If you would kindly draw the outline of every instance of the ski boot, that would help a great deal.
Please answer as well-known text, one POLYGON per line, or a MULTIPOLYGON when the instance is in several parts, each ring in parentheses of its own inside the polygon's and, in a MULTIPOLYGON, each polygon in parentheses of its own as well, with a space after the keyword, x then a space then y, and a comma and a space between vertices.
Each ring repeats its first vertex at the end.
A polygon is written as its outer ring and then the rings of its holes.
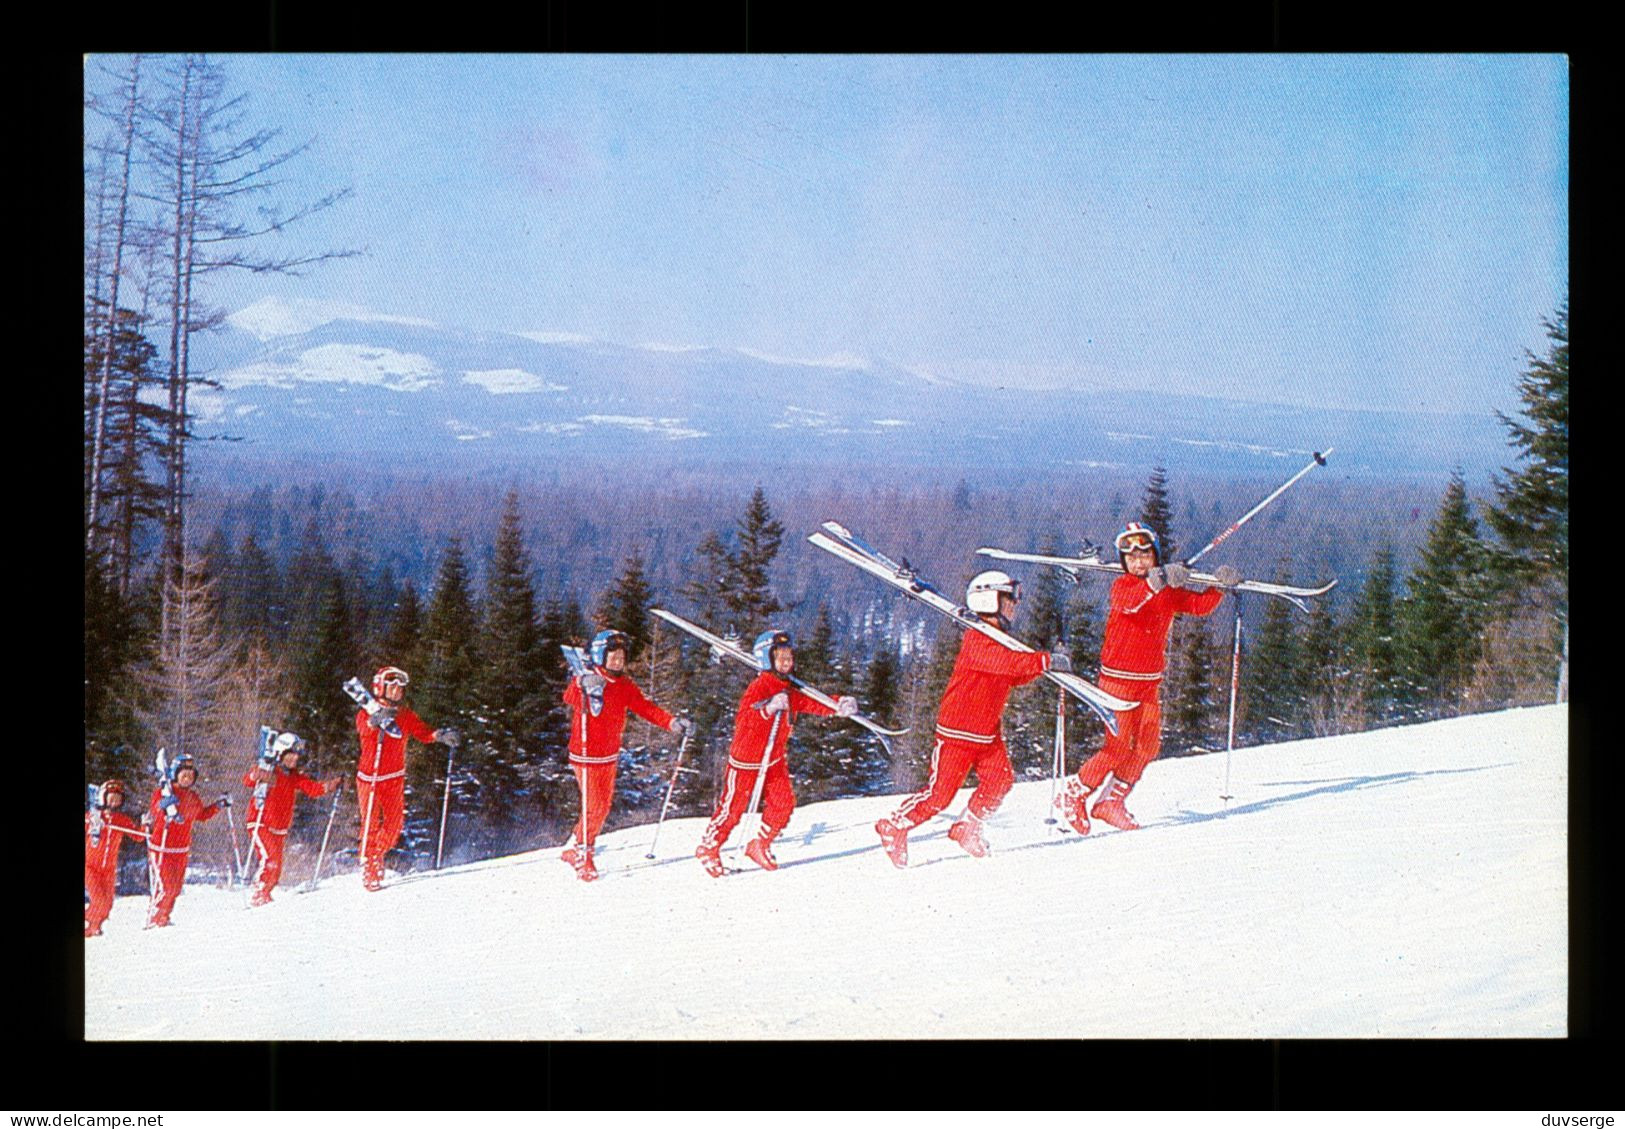
POLYGON ((255 889, 251 895, 249 901, 250 907, 259 907, 270 903, 272 899, 270 891, 263 889, 255 889))
POLYGON ((591 847, 580 850, 573 852, 576 856, 574 865, 578 878, 585 882, 595 881, 599 874, 594 866, 591 847))
POLYGON ((1070 778, 1058 803, 1067 822, 1075 832, 1081 836, 1089 835, 1091 827, 1086 801, 1092 790, 1075 776, 1070 778))
POLYGON ((908 829, 899 826, 888 818, 883 818, 873 825, 881 840, 884 849, 891 862, 898 868, 906 868, 908 860, 907 840, 908 829))
POLYGON ((769 839, 765 837, 757 837, 749 842, 745 848, 745 856, 765 870, 772 871, 778 869, 778 864, 771 852, 769 839))
POLYGON ((988 846, 981 832, 982 820, 967 812, 965 817, 951 826, 947 836, 973 857, 984 858, 989 853, 988 846))
POLYGON ((713 877, 721 877, 726 873, 726 869, 720 857, 719 848, 702 845, 696 850, 696 857, 709 875, 713 877))
POLYGON ((572 841, 563 851, 560 857, 565 863, 573 868, 577 867, 579 855, 578 845, 572 841))
POLYGON ((1133 786, 1114 780, 1111 789, 1105 798, 1095 804, 1091 813, 1093 818, 1120 830, 1126 831, 1139 829, 1140 825, 1126 809, 1123 803, 1133 786))
POLYGON ((383 877, 381 863, 369 862, 363 865, 363 887, 370 892, 377 892, 383 888, 383 877))
POLYGON ((102 935, 102 930, 98 927, 90 926, 86 925, 84 936, 88 938, 102 935))

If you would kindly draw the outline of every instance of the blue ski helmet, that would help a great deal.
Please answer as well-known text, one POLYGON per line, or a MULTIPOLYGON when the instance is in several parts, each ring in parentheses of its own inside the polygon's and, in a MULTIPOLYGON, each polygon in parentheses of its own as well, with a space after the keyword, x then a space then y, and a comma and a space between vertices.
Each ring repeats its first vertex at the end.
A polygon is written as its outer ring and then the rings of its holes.
POLYGON ((1116 537, 1114 543, 1121 561, 1129 549, 1148 544, 1157 563, 1162 564, 1160 541, 1154 529, 1139 522, 1129 522, 1126 526, 1116 537))
POLYGON ((773 671, 772 652, 779 647, 794 648, 790 634, 781 630, 771 629, 761 633, 756 639, 751 652, 759 668, 764 671, 773 671))
POLYGON ((197 769, 195 761, 191 754, 180 753, 168 764, 168 777, 171 782, 176 781, 181 771, 185 769, 191 769, 196 775, 197 769))
POLYGON ((590 645, 590 656, 593 663, 600 667, 605 667, 609 653, 618 650, 629 653, 629 639, 624 633, 614 630, 603 630, 595 635, 590 645))

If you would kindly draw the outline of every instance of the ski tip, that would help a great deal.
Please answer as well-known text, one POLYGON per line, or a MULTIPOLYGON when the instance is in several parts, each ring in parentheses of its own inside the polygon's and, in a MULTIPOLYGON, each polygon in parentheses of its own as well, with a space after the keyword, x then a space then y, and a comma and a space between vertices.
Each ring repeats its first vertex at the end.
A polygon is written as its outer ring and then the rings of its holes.
POLYGON ((826 521, 820 524, 822 528, 835 535, 844 539, 849 538, 853 535, 846 527, 835 521, 826 521))

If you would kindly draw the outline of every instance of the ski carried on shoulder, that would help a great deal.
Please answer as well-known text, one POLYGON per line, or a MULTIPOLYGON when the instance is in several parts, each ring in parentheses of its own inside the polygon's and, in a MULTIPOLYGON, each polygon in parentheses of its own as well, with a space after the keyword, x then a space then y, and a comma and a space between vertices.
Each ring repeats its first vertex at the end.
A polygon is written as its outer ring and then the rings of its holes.
MULTIPOLYGON (((707 644, 714 654, 732 659, 753 670, 759 670, 756 660, 739 644, 723 638, 671 612, 654 607, 651 612, 707 644)), ((877 735, 890 758, 891 749, 887 738, 905 735, 909 729, 888 729, 860 714, 855 714, 850 719, 877 735)), ((791 674, 787 679, 809 697, 832 710, 836 708, 836 699, 791 674)))
MULTIPOLYGON (((809 536, 809 541, 835 556, 881 579, 904 593, 954 620, 965 628, 978 631, 1011 650, 1031 654, 1035 649, 1004 631, 991 625, 919 577, 905 561, 898 563, 869 545, 839 523, 827 521, 822 524, 822 531, 809 536)), ((1045 672, 1044 677, 1060 686, 1095 712, 1110 732, 1118 732, 1117 713, 1137 708, 1139 703, 1119 698, 1076 674, 1052 670, 1045 672)))
MULTIPOLYGON (((580 647, 561 643, 561 649, 572 677, 578 679, 594 671, 587 649, 580 647)), ((601 693, 597 694, 585 694, 590 714, 596 718, 603 708, 603 698, 601 693)))
MULTIPOLYGON (((386 709, 357 678, 352 678, 343 683, 343 690, 361 708, 371 717, 375 716, 386 709)), ((389 712, 390 719, 382 728, 385 733, 392 737, 399 738, 404 735, 393 719, 393 713, 389 712)))
MULTIPOLYGON (((1124 571, 1121 564, 1104 560, 1095 551, 1081 557, 1067 557, 1043 554, 1014 552, 990 547, 977 548, 978 554, 1002 560, 1050 565, 1066 572, 1073 580, 1077 580, 1080 572, 1089 571, 1122 575, 1124 571)), ((1310 610, 1303 600, 1323 595, 1336 585, 1336 579, 1318 587, 1303 587, 1251 580, 1244 580, 1226 589, 1267 595, 1284 599, 1304 611, 1310 610)), ((1225 588, 1210 574, 1192 570, 1190 577, 1192 582, 1209 586, 1225 588)))

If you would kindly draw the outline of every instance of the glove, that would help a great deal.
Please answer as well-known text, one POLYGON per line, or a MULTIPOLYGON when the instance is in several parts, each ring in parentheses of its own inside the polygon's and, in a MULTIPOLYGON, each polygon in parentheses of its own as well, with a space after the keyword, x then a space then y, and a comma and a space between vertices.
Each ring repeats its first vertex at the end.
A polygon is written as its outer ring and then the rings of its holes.
POLYGON ((461 733, 455 728, 448 727, 435 730, 433 737, 435 741, 454 749, 460 746, 461 740, 461 733))
POLYGON ((395 710, 390 708, 383 708, 368 716, 368 727, 376 730, 387 728, 394 723, 395 715, 395 710))
POLYGON ((765 713, 772 714, 783 712, 789 709, 789 701, 788 692, 780 691, 768 700, 762 708, 765 713))
POLYGON ((1242 577, 1238 570, 1232 566, 1224 565, 1215 570, 1214 577, 1219 586, 1229 588, 1237 585, 1242 581, 1242 577))
POLYGON ((1163 567, 1163 571, 1168 585, 1177 588, 1183 588, 1187 586, 1190 576, 1190 569, 1185 565, 1177 562, 1173 562, 1163 567))
POLYGON ((1153 593, 1157 592, 1166 587, 1168 582, 1165 573, 1165 569, 1161 566, 1155 566, 1147 572, 1146 580, 1153 593))
POLYGON ((580 679, 582 691, 588 696, 599 697, 603 695, 607 680, 600 674, 594 671, 582 675, 580 679))
POLYGON ((684 716, 679 716, 674 718, 669 728, 670 732, 677 734, 685 738, 689 737, 694 730, 695 725, 691 718, 684 716))
POLYGON ((843 718, 849 718, 855 716, 858 712, 858 704, 855 698, 850 696, 842 696, 837 699, 836 714, 843 718))
POLYGON ((323 794, 325 795, 342 786, 343 781, 343 777, 334 777, 324 782, 323 789, 323 794))
POLYGON ((1059 650, 1055 650, 1050 653, 1050 670, 1068 673, 1072 673, 1073 669, 1071 660, 1069 655, 1059 650))
POLYGON ((223 794, 216 799, 216 806, 223 806, 229 808, 233 806, 233 802, 229 795, 223 794))

